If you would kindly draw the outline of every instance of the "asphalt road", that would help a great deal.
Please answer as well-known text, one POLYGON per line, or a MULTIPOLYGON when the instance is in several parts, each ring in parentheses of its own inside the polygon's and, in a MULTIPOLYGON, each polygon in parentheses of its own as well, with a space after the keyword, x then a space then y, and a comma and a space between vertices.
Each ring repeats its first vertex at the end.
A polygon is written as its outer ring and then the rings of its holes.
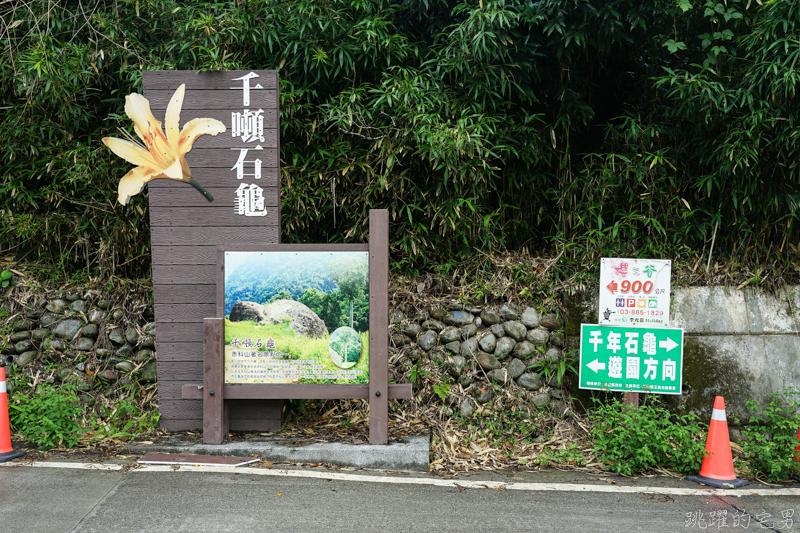
POLYGON ((629 482, 623 479, 557 472, 513 476, 485 474, 448 480, 423 474, 325 471, 321 468, 291 471, 249 468, 228 469, 151 467, 127 470, 116 465, 83 465, 72 463, 27 465, 0 466, 0 529, 3 533, 128 532, 329 532, 430 531, 438 532, 553 531, 671 532, 700 530, 735 531, 800 531, 800 487, 776 491, 757 486, 718 495, 702 486, 667 478, 650 478, 629 482))

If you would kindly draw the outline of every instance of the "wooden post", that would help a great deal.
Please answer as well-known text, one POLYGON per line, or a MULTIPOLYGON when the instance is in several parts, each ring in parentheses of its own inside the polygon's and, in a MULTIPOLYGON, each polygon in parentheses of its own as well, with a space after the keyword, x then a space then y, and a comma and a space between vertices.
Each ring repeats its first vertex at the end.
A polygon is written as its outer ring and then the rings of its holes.
POLYGON ((639 392, 625 392, 623 398, 623 402, 625 406, 630 406, 634 408, 634 409, 638 408, 639 402, 639 392))
POLYGON ((208 444, 221 444, 229 431, 227 406, 224 400, 223 388, 224 384, 223 318, 204 318, 204 357, 203 372, 204 380, 202 392, 203 406, 203 443, 208 444))
POLYGON ((369 231, 369 330, 370 337, 369 356, 369 404, 370 408, 369 431, 369 444, 388 444, 388 320, 388 260, 389 218, 387 210, 370 210, 369 231))

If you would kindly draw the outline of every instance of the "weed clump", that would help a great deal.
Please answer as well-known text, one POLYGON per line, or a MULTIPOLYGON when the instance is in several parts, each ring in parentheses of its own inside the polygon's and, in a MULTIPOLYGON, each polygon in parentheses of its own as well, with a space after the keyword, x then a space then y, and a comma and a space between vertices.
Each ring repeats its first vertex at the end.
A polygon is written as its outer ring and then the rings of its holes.
POLYGON ((656 400, 648 401, 637 408, 623 404, 618 398, 599 407, 588 415, 593 424, 591 434, 594 441, 594 452, 599 462, 605 462, 608 469, 623 475, 632 475, 655 467, 670 468, 681 473, 695 473, 699 470, 704 454, 704 446, 708 428, 700 424, 698 416, 692 413, 672 414, 656 400))
POLYGON ((745 438, 742 447, 744 452, 749 459, 750 471, 755 477, 764 476, 769 483, 788 479, 800 471, 800 464, 794 458, 796 446, 800 445, 797 435, 800 428, 800 390, 787 388, 781 392, 773 394, 768 404, 762 408, 758 403, 752 400, 747 401, 748 408, 757 413, 749 419, 749 426, 744 427, 742 431, 745 438))
POLYGON ((81 422, 82 409, 79 404, 75 384, 65 384, 58 388, 48 384, 41 384, 33 395, 15 395, 13 400, 9 405, 9 419, 12 429, 20 433, 29 441, 42 450, 48 450, 58 447, 74 447, 78 445, 81 437, 85 431, 81 422))

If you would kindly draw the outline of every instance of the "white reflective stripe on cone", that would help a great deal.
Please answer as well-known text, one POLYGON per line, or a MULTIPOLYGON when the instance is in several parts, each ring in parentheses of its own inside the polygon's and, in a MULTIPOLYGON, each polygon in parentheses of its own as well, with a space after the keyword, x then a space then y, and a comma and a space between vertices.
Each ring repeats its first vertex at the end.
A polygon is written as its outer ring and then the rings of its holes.
POLYGON ((7 391, 6 382, 4 381, 0 381, 0 393, 6 393, 7 391))
POLYGON ((726 415, 725 410, 713 409, 712 413, 711 420, 722 421, 726 421, 726 415))

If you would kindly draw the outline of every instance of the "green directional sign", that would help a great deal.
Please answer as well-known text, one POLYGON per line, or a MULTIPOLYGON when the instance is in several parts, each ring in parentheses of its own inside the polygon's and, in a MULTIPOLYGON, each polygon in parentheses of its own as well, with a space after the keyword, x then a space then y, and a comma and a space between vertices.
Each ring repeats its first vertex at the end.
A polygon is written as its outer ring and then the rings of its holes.
POLYGON ((646 392, 662 394, 681 394, 682 380, 683 330, 667 328, 612 326, 581 324, 579 388, 586 389, 609 390, 631 392, 646 392))

